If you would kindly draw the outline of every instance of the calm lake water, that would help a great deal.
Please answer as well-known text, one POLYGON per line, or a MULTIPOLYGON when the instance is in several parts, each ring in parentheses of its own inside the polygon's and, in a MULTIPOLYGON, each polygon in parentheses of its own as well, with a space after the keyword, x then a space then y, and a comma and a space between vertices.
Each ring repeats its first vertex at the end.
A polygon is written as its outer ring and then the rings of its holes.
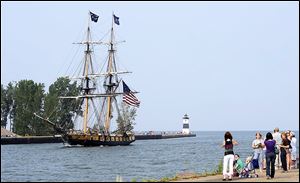
MULTIPOLYGON (((184 172, 201 172, 214 170, 223 156, 223 149, 219 146, 222 143, 224 132, 195 132, 197 137, 173 139, 147 140, 140 140, 136 141, 129 146, 103 147, 64 147, 62 143, 43 144, 1 145, 1 181, 116 181, 116 176, 121 176, 124 181, 148 179, 158 179, 167 176, 173 176, 177 173, 184 172)), ((233 136, 240 144, 234 148, 235 152, 239 154, 244 161, 247 156, 252 155, 251 143, 255 136, 255 132, 251 131, 240 131, 236 132, 232 132, 233 136)), ((299 130, 296 134, 297 141, 299 138, 299 130)), ((297 152, 299 149, 299 140, 297 143, 297 152)), ((263 131, 263 136, 267 133, 263 131)))

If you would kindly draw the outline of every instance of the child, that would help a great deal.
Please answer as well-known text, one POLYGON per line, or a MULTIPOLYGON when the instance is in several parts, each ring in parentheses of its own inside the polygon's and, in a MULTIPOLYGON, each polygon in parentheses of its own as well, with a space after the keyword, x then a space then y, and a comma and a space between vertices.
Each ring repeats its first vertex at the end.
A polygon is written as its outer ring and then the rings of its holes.
POLYGON ((240 158, 241 157, 237 154, 235 154, 235 161, 236 161, 234 169, 236 170, 237 174, 238 177, 244 168, 244 164, 240 158))
POLYGON ((241 178, 245 178, 258 177, 258 175, 257 175, 253 166, 252 160, 253 162, 253 156, 248 156, 250 157, 247 157, 246 161, 245 168, 243 168, 241 172, 239 177, 241 178))

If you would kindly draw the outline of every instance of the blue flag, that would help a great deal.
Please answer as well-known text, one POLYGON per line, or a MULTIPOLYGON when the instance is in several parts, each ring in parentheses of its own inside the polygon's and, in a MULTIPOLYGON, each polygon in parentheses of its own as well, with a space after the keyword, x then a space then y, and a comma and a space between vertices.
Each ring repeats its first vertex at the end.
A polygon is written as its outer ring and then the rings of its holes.
POLYGON ((115 16, 116 15, 113 15, 114 19, 114 23, 117 23, 115 24, 120 25, 119 21, 119 17, 115 16))
POLYGON ((91 12, 90 11, 91 20, 95 22, 97 22, 99 17, 99 16, 91 12))

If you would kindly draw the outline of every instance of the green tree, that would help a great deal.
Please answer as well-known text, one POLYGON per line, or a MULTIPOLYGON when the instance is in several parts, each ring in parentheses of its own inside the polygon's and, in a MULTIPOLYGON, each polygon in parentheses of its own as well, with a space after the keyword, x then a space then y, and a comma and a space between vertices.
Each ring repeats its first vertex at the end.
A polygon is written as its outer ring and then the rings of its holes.
POLYGON ((6 127, 7 123, 8 116, 11 120, 12 118, 13 101, 13 97, 14 91, 13 93, 14 87, 11 82, 10 82, 7 87, 7 89, 6 90, 2 84, 1 85, 1 125, 2 127, 6 127))
POLYGON ((43 112, 44 90, 44 84, 38 83, 33 82, 35 81, 29 80, 20 80, 16 85, 14 98, 15 102, 14 117, 14 129, 17 134, 22 135, 28 134, 29 135, 43 135, 47 131, 44 124, 33 115, 34 112, 42 116, 43 112))
POLYGON ((7 121, 6 105, 6 91, 1 83, 1 127, 6 127, 7 121))
MULTIPOLYGON (((15 92, 15 86, 11 83, 13 82, 9 82, 7 86, 6 92, 7 102, 7 106, 9 106, 9 114, 8 114, 10 121, 13 121, 15 114, 15 102, 14 98, 15 92)), ((14 132, 13 124, 10 124, 13 126, 10 126, 14 132)))
POLYGON ((72 127, 74 126, 73 117, 77 114, 82 115, 81 106, 82 99, 59 99, 60 96, 77 96, 79 95, 81 90, 80 87, 78 87, 76 82, 70 84, 70 80, 66 78, 60 77, 49 87, 49 94, 48 92, 45 98, 45 116, 51 121, 55 123, 57 123, 62 127, 66 129, 74 128, 72 127))
POLYGON ((116 121, 117 121, 117 133, 122 134, 123 134, 127 132, 132 132, 133 129, 135 124, 134 119, 135 121, 136 113, 136 108, 130 106, 122 103, 120 111, 120 115, 118 117, 116 121))

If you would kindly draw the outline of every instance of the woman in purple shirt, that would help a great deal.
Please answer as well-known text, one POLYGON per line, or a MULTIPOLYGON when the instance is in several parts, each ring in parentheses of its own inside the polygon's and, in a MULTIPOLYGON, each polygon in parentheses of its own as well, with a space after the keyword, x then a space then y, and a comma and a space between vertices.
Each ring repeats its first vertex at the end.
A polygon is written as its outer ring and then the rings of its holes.
POLYGON ((275 172, 275 158, 276 160, 275 148, 276 142, 273 138, 272 134, 269 132, 266 134, 266 138, 264 142, 264 146, 266 147, 266 173, 267 179, 274 178, 275 172))

